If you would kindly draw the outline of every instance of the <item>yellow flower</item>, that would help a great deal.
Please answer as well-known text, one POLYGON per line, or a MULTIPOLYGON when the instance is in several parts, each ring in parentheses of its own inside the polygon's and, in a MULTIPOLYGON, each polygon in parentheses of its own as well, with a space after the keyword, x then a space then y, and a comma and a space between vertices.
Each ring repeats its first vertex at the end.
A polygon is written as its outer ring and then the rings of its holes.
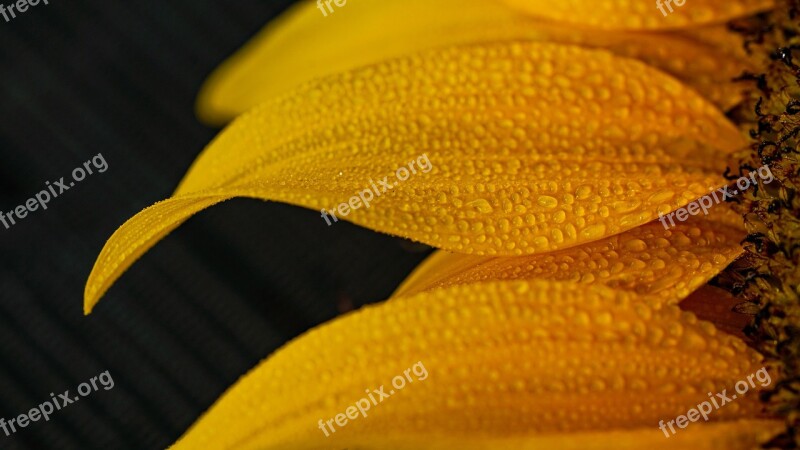
POLYGON ((742 221, 721 203, 708 213, 668 227, 654 220, 728 184, 721 174, 730 155, 749 143, 721 111, 742 99, 741 87, 730 80, 753 64, 724 22, 771 8, 768 0, 691 0, 664 18, 654 5, 620 0, 504 0, 354 0, 325 17, 313 2, 302 3, 271 25, 213 75, 198 99, 198 115, 216 124, 237 117, 200 155, 172 197, 135 215, 108 240, 86 284, 85 309, 88 314, 116 279, 142 254, 193 214, 229 198, 245 196, 330 211, 375 181, 425 154, 431 170, 378 189, 370 206, 339 210, 340 219, 442 248, 415 271, 388 302, 352 313, 304 334, 271 356, 237 383, 187 433, 174 448, 312 448, 747 449, 780 431, 782 423, 763 414, 756 392, 750 392, 683 430, 678 420, 675 434, 658 428, 763 368, 762 357, 737 338, 675 306, 741 255, 742 221), (365 396, 371 411, 355 408, 365 396))

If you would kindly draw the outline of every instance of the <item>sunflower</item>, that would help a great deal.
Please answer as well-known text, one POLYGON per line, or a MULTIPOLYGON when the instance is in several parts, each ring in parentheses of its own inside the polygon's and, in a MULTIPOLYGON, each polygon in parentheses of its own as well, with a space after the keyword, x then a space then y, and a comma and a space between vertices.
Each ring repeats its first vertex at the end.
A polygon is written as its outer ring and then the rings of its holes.
POLYGON ((231 122, 197 159, 172 196, 131 217, 106 243, 86 284, 84 308, 88 315, 116 279, 151 247, 195 213, 236 196, 278 201, 313 209, 376 230, 439 248, 386 301, 340 317, 291 341, 243 377, 176 443, 175 448, 572 449, 750 449, 765 443, 790 447, 793 436, 793 353, 785 351, 797 329, 786 317, 797 296, 778 296, 767 277, 784 280, 784 291, 793 292, 794 259, 777 271, 760 245, 770 239, 784 245, 789 237, 757 231, 774 228, 770 193, 778 185, 788 200, 789 150, 762 158, 766 141, 793 147, 795 134, 779 110, 797 93, 775 87, 792 83, 792 4, 763 0, 695 0, 654 4, 619 0, 380 0, 299 3, 266 28, 211 76, 198 98, 198 116, 214 125, 231 122), (735 212, 725 201, 702 214, 687 206, 750 174, 754 187, 737 198, 735 212), (743 316, 726 311, 734 298, 710 282, 745 298, 736 308, 756 315, 746 334, 741 332, 743 316), (385 178, 425 156, 429 168, 389 183, 385 178), (762 164, 775 163, 782 154, 772 187, 752 176, 762 164), (761 75, 775 66, 791 71, 780 76, 761 75), (668 227, 661 218, 677 211, 679 220, 668 227), (724 169, 739 166, 736 177, 724 169))

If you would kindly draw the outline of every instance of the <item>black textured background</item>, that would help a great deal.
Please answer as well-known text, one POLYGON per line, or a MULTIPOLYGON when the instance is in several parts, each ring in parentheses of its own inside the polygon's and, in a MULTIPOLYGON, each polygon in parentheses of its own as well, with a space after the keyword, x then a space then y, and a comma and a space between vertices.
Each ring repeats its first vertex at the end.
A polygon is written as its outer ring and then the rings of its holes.
POLYGON ((234 200, 199 214, 157 246, 116 284, 89 318, 82 315, 83 285, 99 250, 117 226, 143 208, 169 195, 200 150, 218 131, 201 125, 192 114, 195 94, 210 71, 292 1, 288 0, 135 0, 50 0, 50 4, 33 7, 7 24, 0 17, 0 210, 9 211, 98 153, 105 155, 109 171, 91 176, 8 230, 0 227, 0 417, 12 418, 47 400, 51 392, 60 393, 108 369, 116 382, 112 391, 101 390, 54 414, 49 422, 37 421, 8 439, 0 430, 1 449, 156 449, 168 447, 240 376, 291 338, 345 310, 385 298, 425 254, 421 248, 344 223, 327 228, 317 212, 251 200, 234 200))

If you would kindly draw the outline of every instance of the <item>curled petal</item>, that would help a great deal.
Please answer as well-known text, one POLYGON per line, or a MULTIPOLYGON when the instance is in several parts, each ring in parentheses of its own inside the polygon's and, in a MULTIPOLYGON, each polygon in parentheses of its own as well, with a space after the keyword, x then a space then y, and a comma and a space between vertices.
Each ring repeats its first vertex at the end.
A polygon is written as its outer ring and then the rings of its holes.
POLYGON ((127 222, 107 242, 86 285, 85 306, 88 312, 119 275, 159 239, 204 207, 235 196, 258 198, 331 211, 369 188, 375 193, 370 207, 339 214, 354 223, 457 252, 496 255, 533 254, 575 246, 632 229, 685 204, 725 183, 719 169, 727 154, 745 144, 743 138, 717 109, 683 84, 641 63, 602 51, 543 43, 505 43, 436 50, 313 82, 280 99, 259 106, 224 130, 196 161, 172 199, 152 206, 127 222), (402 182, 396 169, 418 163, 415 175, 402 182), (378 187, 373 180, 383 180, 389 185, 378 187))

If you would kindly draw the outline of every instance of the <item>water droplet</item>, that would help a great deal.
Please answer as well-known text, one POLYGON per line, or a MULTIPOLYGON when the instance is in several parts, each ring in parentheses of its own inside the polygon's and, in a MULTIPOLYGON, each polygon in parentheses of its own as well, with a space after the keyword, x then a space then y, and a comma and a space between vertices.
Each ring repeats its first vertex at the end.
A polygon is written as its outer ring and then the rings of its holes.
POLYGON ((617 201, 612 203, 611 206, 616 212, 623 214, 629 213, 633 211, 638 210, 641 206, 641 201, 637 200, 633 200, 629 201, 617 201))
POLYGON ((643 251, 647 249, 647 244, 643 240, 639 239, 632 239, 624 244, 624 248, 629 251, 639 252, 643 251))
POLYGON ((558 204, 558 200, 555 198, 551 196, 541 196, 537 199, 537 203, 541 206, 547 208, 554 208, 559 205, 558 204))
POLYGON ((575 196, 580 200, 584 200, 588 198, 591 194, 592 190, 591 186, 587 185, 581 185, 576 191, 575 196))
POLYGON ((481 213, 485 214, 489 214, 493 212, 493 208, 492 207, 487 200, 483 199, 477 199, 467 203, 467 206, 470 206, 476 209, 481 213))
POLYGON ((675 193, 672 191, 663 191, 661 192, 657 192, 653 194, 649 197, 647 201, 652 204, 658 204, 667 202, 675 196, 675 193))
POLYGON ((606 229, 606 224, 596 224, 587 227, 581 231, 581 236, 588 239, 597 239, 601 238, 605 235, 606 229))

